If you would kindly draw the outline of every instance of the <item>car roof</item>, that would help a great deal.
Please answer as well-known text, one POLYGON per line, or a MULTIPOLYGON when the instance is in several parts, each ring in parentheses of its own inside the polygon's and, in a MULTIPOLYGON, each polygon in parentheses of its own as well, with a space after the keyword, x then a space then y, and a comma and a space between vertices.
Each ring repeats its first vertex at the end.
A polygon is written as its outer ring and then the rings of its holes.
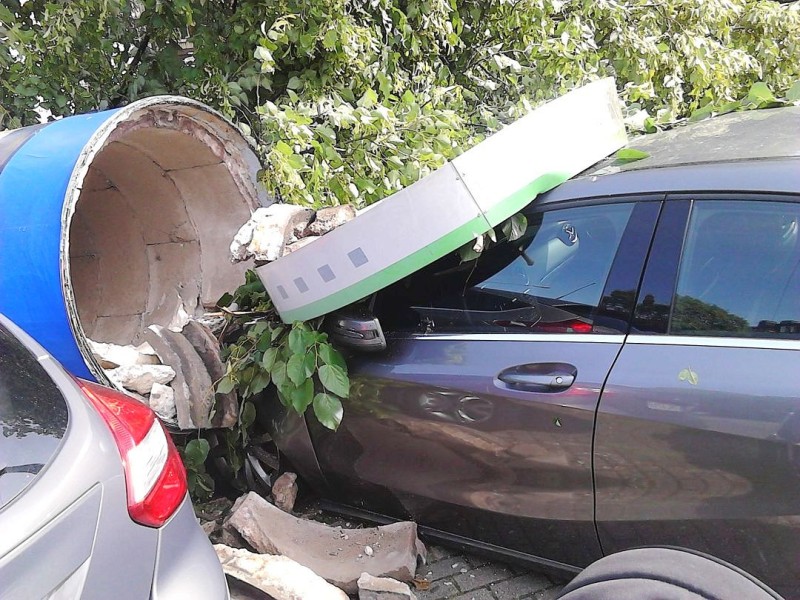
POLYGON ((645 151, 649 156, 643 159, 623 164, 611 156, 597 163, 576 177, 542 197, 539 202, 546 202, 602 195, 713 189, 726 190, 749 190, 766 188, 762 191, 800 192, 800 169, 797 161, 800 157, 800 105, 779 108, 754 110, 721 115, 695 123, 685 123, 667 131, 634 137, 626 147, 645 151))

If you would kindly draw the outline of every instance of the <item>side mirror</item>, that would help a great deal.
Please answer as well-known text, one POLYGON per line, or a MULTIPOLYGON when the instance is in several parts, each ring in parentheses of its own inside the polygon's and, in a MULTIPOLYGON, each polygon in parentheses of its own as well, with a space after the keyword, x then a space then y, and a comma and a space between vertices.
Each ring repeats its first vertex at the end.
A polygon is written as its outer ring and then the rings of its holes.
POLYGON ((379 320, 367 310, 363 308, 346 307, 331 314, 326 318, 328 332, 333 342, 344 347, 365 352, 378 352, 386 349, 387 345, 379 320))

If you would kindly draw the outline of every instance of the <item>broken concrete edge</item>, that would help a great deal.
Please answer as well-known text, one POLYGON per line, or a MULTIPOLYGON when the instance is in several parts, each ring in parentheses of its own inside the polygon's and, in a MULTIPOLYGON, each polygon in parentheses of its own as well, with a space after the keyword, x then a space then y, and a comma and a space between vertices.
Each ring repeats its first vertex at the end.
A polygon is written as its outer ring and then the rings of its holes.
POLYGON ((181 334, 156 325, 152 325, 145 331, 145 339, 154 349, 163 363, 172 366, 176 375, 173 386, 178 425, 182 429, 208 428, 211 424, 214 396, 213 383, 201 358, 187 339, 181 334))
POLYGON ((416 596, 407 584, 391 578, 373 576, 366 572, 363 572, 357 581, 359 600, 417 600, 416 596))
POLYGON ((224 528, 234 528, 257 552, 284 555, 309 568, 331 583, 351 594, 357 593, 357 579, 365 572, 375 576, 386 576, 403 581, 412 581, 420 558, 421 543, 418 538, 416 523, 404 522, 372 528, 347 530, 297 518, 282 511, 254 492, 250 492, 236 501, 223 525, 224 528), (371 556, 366 551, 366 547, 372 550, 371 556))
POLYGON ((221 544, 215 544, 214 549, 225 573, 270 595, 276 600, 348 600, 346 593, 326 581, 308 568, 285 556, 256 554, 243 549, 232 548, 221 544))
POLYGON ((258 263, 271 262, 308 244, 356 217, 356 210, 351 204, 324 208, 317 211, 293 205, 276 203, 256 210, 247 222, 243 224, 232 240, 230 247, 231 262, 238 262, 252 258, 258 263))
POLYGON ((113 112, 109 111, 109 117, 99 125, 84 146, 77 158, 68 182, 62 208, 60 229, 62 233, 59 250, 61 279, 67 319, 77 347, 90 373, 99 383, 114 386, 102 367, 93 358, 87 336, 78 313, 70 266, 70 225, 82 192, 83 183, 95 158, 109 143, 132 128, 148 126, 184 129, 189 121, 206 132, 206 137, 215 140, 219 146, 219 156, 229 169, 233 180, 240 193, 248 202, 252 211, 271 202, 263 188, 256 185, 257 179, 256 174, 260 167, 254 143, 241 133, 234 123, 219 112, 200 102, 185 97, 161 95, 139 100, 113 112))
POLYGON ((272 487, 272 495, 275 506, 288 513, 291 513, 294 507, 298 492, 297 477, 296 473, 286 472, 279 476, 275 481, 272 487))
POLYGON ((224 394, 215 391, 215 384, 225 376, 225 367, 220 357, 221 353, 221 345, 210 329, 197 320, 190 320, 184 327, 181 333, 189 342, 200 357, 208 373, 212 383, 212 388, 211 392, 214 399, 212 408, 214 412, 211 422, 212 426, 225 428, 234 426, 238 419, 238 398, 234 390, 224 394))

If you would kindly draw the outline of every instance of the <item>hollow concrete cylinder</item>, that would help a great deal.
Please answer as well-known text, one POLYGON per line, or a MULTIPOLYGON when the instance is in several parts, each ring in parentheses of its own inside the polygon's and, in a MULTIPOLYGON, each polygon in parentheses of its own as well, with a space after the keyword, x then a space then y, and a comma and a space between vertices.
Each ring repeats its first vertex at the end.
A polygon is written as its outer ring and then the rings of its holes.
POLYGON ((75 375, 110 383, 89 349, 88 339, 119 344, 138 344, 149 324, 168 325, 180 311, 199 316, 224 293, 240 284, 248 264, 231 264, 228 247, 237 230, 266 199, 257 186, 258 158, 246 140, 230 122, 207 106, 181 97, 162 96, 140 100, 121 109, 71 117, 38 126, 0 133, 0 311, 26 330, 75 375))

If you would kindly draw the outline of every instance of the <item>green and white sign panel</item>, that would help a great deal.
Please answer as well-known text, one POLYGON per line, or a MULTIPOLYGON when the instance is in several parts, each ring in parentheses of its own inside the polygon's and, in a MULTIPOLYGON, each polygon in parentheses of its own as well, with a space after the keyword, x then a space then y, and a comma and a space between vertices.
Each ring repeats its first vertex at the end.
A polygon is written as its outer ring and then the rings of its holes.
POLYGON ((490 137, 425 178, 370 207, 354 219, 301 249, 256 269, 284 323, 315 318, 357 301, 403 278, 485 233, 529 204, 537 195, 553 188, 625 145, 627 139, 613 79, 608 78, 588 84, 544 105, 490 137))

